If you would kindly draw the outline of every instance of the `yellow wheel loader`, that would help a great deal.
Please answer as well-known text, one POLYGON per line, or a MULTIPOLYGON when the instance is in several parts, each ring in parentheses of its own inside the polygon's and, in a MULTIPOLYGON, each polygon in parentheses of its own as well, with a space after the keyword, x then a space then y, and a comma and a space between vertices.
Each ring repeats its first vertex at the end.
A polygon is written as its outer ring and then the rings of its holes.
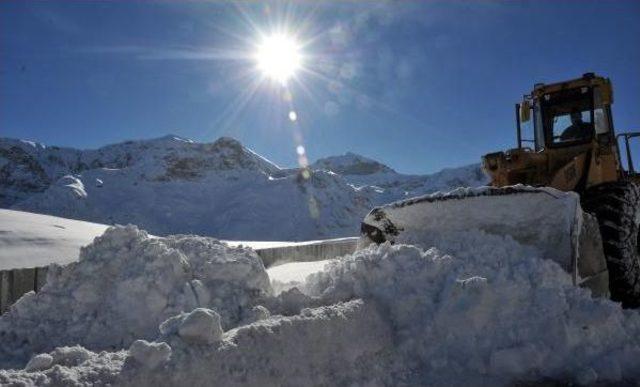
POLYGON ((448 193, 438 193, 410 199, 375 208, 364 219, 361 226, 361 244, 389 242, 393 243, 436 240, 444 234, 459 233, 473 228, 489 234, 507 235, 524 245, 534 247, 542 257, 556 261, 573 275, 574 283, 590 288, 595 295, 609 295, 625 307, 640 307, 640 174, 635 173, 629 140, 640 136, 640 132, 614 134, 611 110, 613 95, 610 79, 586 72, 581 78, 550 84, 536 84, 516 107, 517 148, 485 155, 482 159, 483 168, 492 180, 489 187, 458 189, 448 193), (528 121, 532 127, 532 138, 523 139, 521 125, 528 121), (621 161, 619 142, 625 145, 626 170, 621 161))

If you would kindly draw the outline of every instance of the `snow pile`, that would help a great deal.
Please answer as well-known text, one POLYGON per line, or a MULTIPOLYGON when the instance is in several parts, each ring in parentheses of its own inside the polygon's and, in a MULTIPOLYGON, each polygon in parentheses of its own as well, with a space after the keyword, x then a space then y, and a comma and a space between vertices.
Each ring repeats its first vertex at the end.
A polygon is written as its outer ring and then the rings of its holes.
MULTIPOLYGON (((184 323, 176 329, 165 332, 160 339, 172 348, 171 358, 159 367, 150 365, 145 357, 139 360, 131 356, 125 362, 121 376, 121 384, 130 386, 153 385, 173 385, 274 386, 329 385, 345 385, 357 382, 374 381, 382 377, 379 361, 385 350, 392 345, 390 332, 377 310, 359 300, 303 310, 297 315, 289 317, 277 316, 228 331, 216 342, 187 339, 182 333, 184 323)), ((187 321, 194 313, 205 314, 203 310, 196 310, 182 320, 187 321)), ((212 329, 203 324, 203 331, 212 329)))
POLYGON ((118 381, 123 363, 129 354, 125 351, 95 353, 79 346, 61 347, 57 348, 49 354, 41 354, 34 356, 26 367, 24 372, 0 371, 0 386, 22 386, 80 386, 113 385, 118 381))
POLYGON ((38 294, 29 293, 21 298, 0 320, 0 365, 21 365, 34 353, 52 350, 58 346, 79 344, 95 350, 127 348, 135 339, 152 339, 157 336, 158 325, 170 317, 198 307, 214 308, 220 314, 222 326, 231 327, 244 318, 243 311, 251 309, 259 298, 271 293, 269 280, 261 260, 253 251, 241 248, 230 248, 210 238, 175 236, 164 238, 149 238, 147 234, 132 226, 109 229, 91 245, 82 249, 79 261, 64 267, 52 266, 48 273, 47 283, 38 294))
POLYGON ((540 259, 540 252, 510 239, 473 230, 438 240, 435 247, 427 249, 408 245, 376 245, 325 264, 324 270, 311 275, 300 285, 274 296, 261 263, 247 250, 231 249, 209 239, 183 236, 153 239, 132 228, 113 228, 83 251, 80 262, 53 274, 43 293, 24 298, 8 314, 0 317, 0 345, 4 367, 13 364, 27 369, 0 371, 0 385, 19 382, 47 385, 108 383, 129 386, 154 385, 261 385, 495 385, 547 381, 585 385, 627 382, 640 379, 640 315, 604 299, 593 299, 587 290, 572 286, 571 277, 554 262, 540 259), (77 343, 87 347, 57 348, 52 347, 77 343), (112 349, 116 352, 95 353, 96 349, 112 349))
POLYGON ((593 299, 587 290, 573 286, 570 277, 554 262, 536 258, 540 254, 511 240, 475 230, 441 242, 439 249, 433 248, 425 251, 414 246, 382 246, 358 252, 352 256, 330 264, 326 271, 313 275, 306 285, 306 292, 329 303, 352 298, 370 300, 389 317, 388 323, 396 329, 396 358, 403 363, 398 378, 408 375, 405 381, 412 384, 456 384, 465 380, 492 384, 545 379, 586 383, 634 380, 640 377, 640 317, 636 311, 623 311, 618 305, 604 299, 593 299))

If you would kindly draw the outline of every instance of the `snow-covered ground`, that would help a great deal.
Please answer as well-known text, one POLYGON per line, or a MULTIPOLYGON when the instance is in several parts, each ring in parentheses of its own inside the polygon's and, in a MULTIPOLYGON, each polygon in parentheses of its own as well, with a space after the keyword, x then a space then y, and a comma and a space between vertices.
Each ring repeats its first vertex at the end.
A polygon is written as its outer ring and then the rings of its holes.
POLYGON ((227 245, 210 238, 191 236, 152 237, 132 226, 110 228, 80 253, 79 261, 49 271, 47 282, 38 294, 29 293, 0 318, 0 384, 153 386, 214 385, 286 386, 303 385, 508 385, 542 382, 581 385, 631 385, 640 378, 640 314, 605 299, 592 298, 588 290, 574 286, 568 273, 534 247, 474 228, 437 239, 412 233, 413 244, 371 246, 339 259, 300 267, 310 275, 304 278, 294 267, 282 267, 282 279, 298 283, 295 288, 274 288, 270 276, 253 250, 227 245))
POLYGON ((39 267, 54 263, 65 264, 77 260, 80 248, 92 242, 95 237, 102 234, 108 226, 99 224, 19 211, 0 209, 0 270, 30 267, 39 267))

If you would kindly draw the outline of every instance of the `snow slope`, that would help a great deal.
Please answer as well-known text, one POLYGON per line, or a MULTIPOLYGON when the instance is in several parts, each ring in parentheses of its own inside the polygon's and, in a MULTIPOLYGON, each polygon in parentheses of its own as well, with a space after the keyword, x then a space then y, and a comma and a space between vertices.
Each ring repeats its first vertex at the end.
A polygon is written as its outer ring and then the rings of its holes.
POLYGON ((95 237, 102 234, 108 226, 99 224, 45 215, 2 209, 0 213, 0 270, 28 267, 39 267, 54 263, 65 264, 77 260, 80 248, 92 242, 95 237))
POLYGON ((296 288, 276 294, 258 257, 249 250, 228 247, 212 239, 192 236, 151 237, 134 227, 113 227, 82 252, 79 262, 51 271, 46 284, 38 294, 27 294, 0 319, 0 384, 155 386, 209 385, 240 386, 353 385, 425 385, 434 386, 550 384, 555 385, 631 385, 640 378, 640 315, 605 299, 593 299, 587 290, 574 287, 569 275, 553 261, 539 259, 541 253, 512 239, 471 229, 426 249, 408 245, 371 246, 327 265, 296 288))
POLYGON ((480 185, 487 182, 477 165, 450 170, 427 176, 412 176, 400 174, 379 163, 353 154, 320 160, 312 165, 310 177, 306 179, 299 169, 282 169, 231 138, 221 138, 213 143, 202 144, 170 135, 158 139, 125 142, 85 151, 44 145, 20 140, 0 139, 0 206, 105 224, 136 224, 157 235, 192 233, 226 239, 255 240, 302 240, 357 235, 360 221, 373 206, 413 195, 427 193, 460 185, 480 185))

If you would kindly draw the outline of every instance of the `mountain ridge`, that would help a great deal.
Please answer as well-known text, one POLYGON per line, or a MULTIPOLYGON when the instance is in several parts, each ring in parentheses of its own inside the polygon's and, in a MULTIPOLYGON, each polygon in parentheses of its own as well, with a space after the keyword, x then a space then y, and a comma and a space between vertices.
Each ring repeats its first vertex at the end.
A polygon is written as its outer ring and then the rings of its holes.
POLYGON ((391 201, 444 189, 451 189, 453 184, 476 186, 486 183, 486 178, 476 164, 427 175, 404 175, 373 159, 352 153, 319 159, 304 170, 297 168, 282 168, 230 137, 222 137, 211 143, 198 143, 172 134, 154 139, 129 141, 87 150, 50 146, 30 141, 0 138, 0 207, 16 209, 103 223, 134 223, 158 235, 177 233, 195 233, 229 239, 282 240, 297 240, 356 235, 362 218, 372 207, 391 201))

